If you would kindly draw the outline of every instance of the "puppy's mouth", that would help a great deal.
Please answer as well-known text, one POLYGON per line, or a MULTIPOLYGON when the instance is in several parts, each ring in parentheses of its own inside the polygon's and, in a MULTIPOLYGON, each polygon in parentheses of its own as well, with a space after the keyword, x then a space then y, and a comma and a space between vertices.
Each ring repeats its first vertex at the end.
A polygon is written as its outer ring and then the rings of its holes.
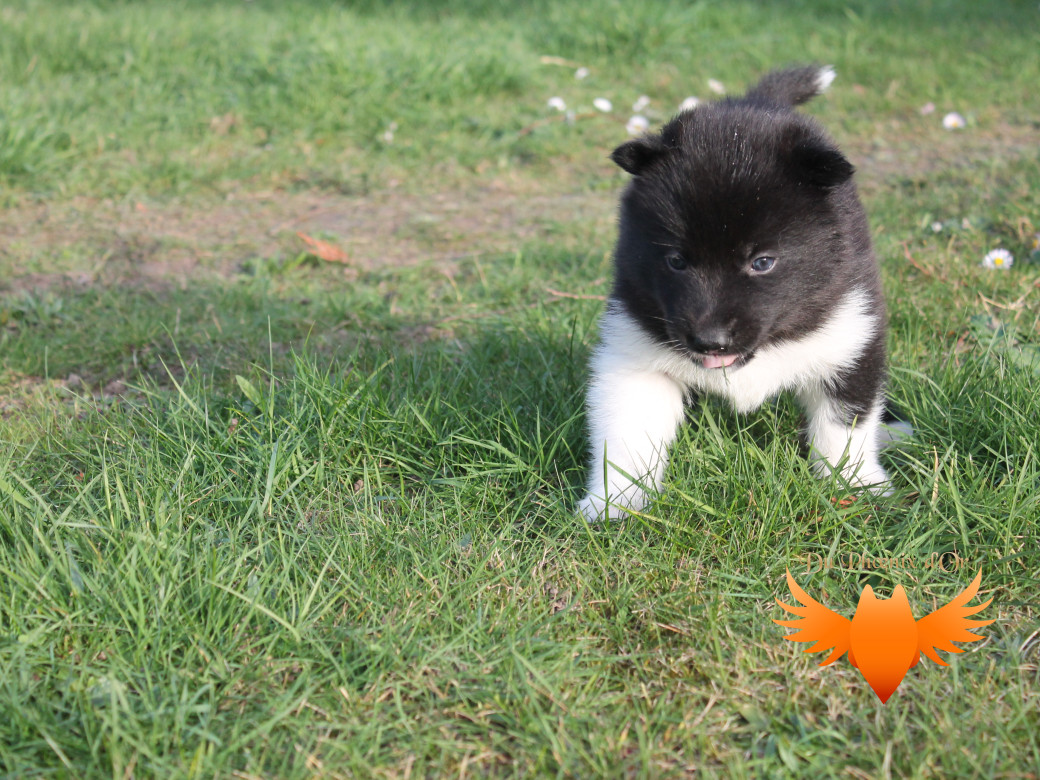
POLYGON ((755 355, 753 348, 744 350, 731 340, 725 345, 720 344, 706 343, 701 339, 681 333, 672 336, 671 343, 674 349, 688 359, 708 370, 736 370, 742 367, 752 360, 755 355))
POLYGON ((741 368, 751 361, 756 354, 752 352, 728 352, 724 353, 716 352, 707 353, 684 349, 682 351, 688 359, 709 370, 736 370, 741 368))
POLYGON ((743 365, 745 361, 744 356, 737 354, 709 354, 702 357, 698 357, 703 367, 707 369, 733 368, 737 368, 743 365))

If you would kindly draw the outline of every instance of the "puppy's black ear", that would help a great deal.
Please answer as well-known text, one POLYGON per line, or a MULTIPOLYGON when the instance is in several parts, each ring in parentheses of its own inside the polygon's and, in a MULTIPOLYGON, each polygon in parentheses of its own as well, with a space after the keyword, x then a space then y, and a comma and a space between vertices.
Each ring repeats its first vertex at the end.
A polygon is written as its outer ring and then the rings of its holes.
POLYGON ((798 181, 820 188, 827 189, 835 187, 849 180, 855 172, 854 168, 841 152, 828 143, 825 139, 801 129, 790 128, 783 143, 792 173, 798 181))
POLYGON ((616 148, 611 155, 611 159, 620 167, 627 172, 637 176, 641 174, 649 164, 659 157, 667 149, 660 136, 654 135, 635 139, 627 142, 616 148))
POLYGON ((822 188, 833 188, 843 183, 851 178, 855 170, 851 163, 836 149, 824 145, 798 144, 792 152, 792 162, 802 179, 815 186, 822 188))

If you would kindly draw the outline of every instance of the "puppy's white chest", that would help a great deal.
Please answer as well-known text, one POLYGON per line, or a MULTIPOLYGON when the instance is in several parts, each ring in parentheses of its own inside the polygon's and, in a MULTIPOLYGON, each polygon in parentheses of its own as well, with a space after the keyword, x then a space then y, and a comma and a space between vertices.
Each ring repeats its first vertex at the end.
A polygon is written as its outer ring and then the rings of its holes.
POLYGON ((855 363, 883 324, 871 309, 868 296, 863 291, 855 290, 849 292, 824 322, 814 330, 799 338, 763 348, 746 364, 736 369, 722 368, 710 369, 654 341, 620 308, 612 308, 603 319, 603 345, 595 360, 604 368, 625 366, 631 370, 665 373, 685 388, 726 398, 736 410, 749 413, 782 391, 805 389, 833 379, 855 363))

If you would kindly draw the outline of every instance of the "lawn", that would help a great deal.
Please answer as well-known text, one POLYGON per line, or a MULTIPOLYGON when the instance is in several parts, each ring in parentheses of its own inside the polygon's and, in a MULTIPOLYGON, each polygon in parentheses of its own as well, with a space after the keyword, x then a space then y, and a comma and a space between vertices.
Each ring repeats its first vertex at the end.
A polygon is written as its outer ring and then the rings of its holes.
POLYGON ((777 2, 416 2, 10 0, 0 12, 0 775, 16 778, 363 777, 1036 777, 1040 771, 1040 191, 1040 11, 1033 2, 777 2), (813 477, 800 451, 798 410, 786 397, 748 417, 703 401, 678 439, 666 492, 642 515, 590 527, 574 511, 584 478, 585 369, 610 279, 616 200, 626 176, 608 161, 641 95, 651 124, 666 122, 686 97, 739 91, 769 68, 802 60, 834 64, 838 81, 809 107, 849 153, 869 213, 890 304, 891 395, 917 431, 887 458, 896 495, 875 500, 813 477), (866 584, 886 598, 901 583, 917 618, 952 599, 981 571, 985 639, 914 667, 885 705, 846 659, 824 668, 784 636, 787 568, 813 597, 850 617, 866 584), (1015 258, 1007 270, 983 268, 983 257, 1001 247, 1015 258))

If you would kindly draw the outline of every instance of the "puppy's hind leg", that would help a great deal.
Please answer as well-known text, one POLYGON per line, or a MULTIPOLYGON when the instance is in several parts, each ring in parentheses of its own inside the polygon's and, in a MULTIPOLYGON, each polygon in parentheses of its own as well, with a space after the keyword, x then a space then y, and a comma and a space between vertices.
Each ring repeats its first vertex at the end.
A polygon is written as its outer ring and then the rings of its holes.
POLYGON ((914 436, 914 427, 892 409, 891 405, 887 401, 881 418, 879 434, 879 448, 884 449, 914 436))

